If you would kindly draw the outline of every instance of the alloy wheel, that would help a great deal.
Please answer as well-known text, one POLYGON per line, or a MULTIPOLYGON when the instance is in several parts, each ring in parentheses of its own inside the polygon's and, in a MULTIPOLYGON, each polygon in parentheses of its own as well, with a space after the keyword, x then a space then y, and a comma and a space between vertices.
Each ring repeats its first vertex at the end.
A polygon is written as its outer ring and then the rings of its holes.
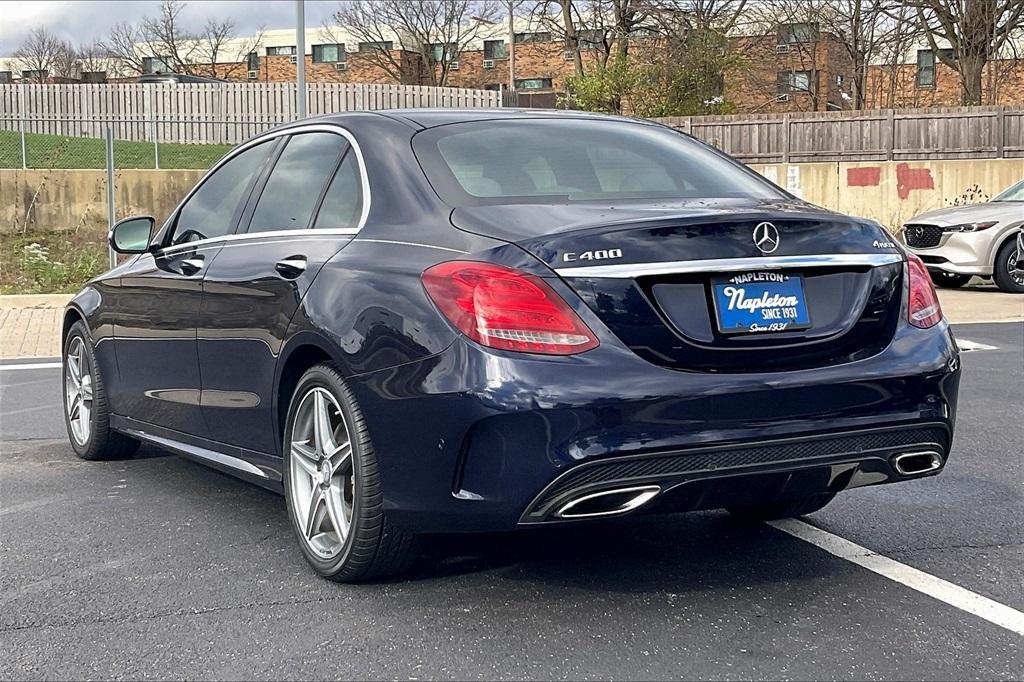
POLYGON ((342 550, 351 527, 355 494, 355 480, 350 433, 338 402, 330 391, 321 387, 312 387, 303 396, 295 413, 291 434, 289 471, 293 508, 302 537, 309 548, 320 558, 329 559, 336 557, 342 550))
POLYGON ((89 365, 89 360, 82 337, 74 337, 69 347, 65 363, 65 405, 72 435, 77 445, 83 446, 89 441, 92 426, 93 396, 93 381, 89 365))
POLYGON ((1015 283, 1021 286, 1024 286, 1024 269, 1020 269, 1017 267, 1018 257, 1018 251, 1016 250, 1010 253, 1007 263, 1007 269, 1011 277, 1015 283))

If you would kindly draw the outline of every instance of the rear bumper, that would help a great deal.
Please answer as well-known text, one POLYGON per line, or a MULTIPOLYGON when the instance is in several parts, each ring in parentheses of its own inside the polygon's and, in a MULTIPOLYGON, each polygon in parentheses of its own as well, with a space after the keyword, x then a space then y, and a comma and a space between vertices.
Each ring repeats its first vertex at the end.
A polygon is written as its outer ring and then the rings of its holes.
POLYGON ((947 459, 953 432, 960 370, 955 342, 945 323, 926 331, 901 325, 892 343, 882 352, 865 360, 819 369, 751 374, 720 374, 675 371, 650 364, 610 338, 594 351, 566 358, 490 352, 461 339, 444 352, 419 362, 352 378, 350 384, 363 410, 383 475, 385 508, 393 522, 413 532, 504 531, 522 525, 563 521, 552 514, 570 497, 627 485, 658 486, 658 494, 640 509, 690 509, 711 508, 908 479, 894 470, 890 459, 897 453, 926 447, 947 459))

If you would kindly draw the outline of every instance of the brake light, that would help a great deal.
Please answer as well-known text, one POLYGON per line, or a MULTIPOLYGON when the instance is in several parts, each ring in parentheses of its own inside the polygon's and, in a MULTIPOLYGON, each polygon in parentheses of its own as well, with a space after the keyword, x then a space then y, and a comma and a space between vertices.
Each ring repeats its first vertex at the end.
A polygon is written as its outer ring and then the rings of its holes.
POLYGON ((539 277, 500 265, 468 261, 451 261, 432 266, 423 273, 422 280, 427 293, 441 311, 458 330, 480 344, 497 349, 557 355, 577 354, 594 348, 600 344, 591 330, 556 292, 539 277))
POLYGON ((908 253, 909 291, 908 320, 912 325, 921 328, 930 328, 942 320, 942 313, 939 301, 930 276, 922 260, 912 253, 908 253))

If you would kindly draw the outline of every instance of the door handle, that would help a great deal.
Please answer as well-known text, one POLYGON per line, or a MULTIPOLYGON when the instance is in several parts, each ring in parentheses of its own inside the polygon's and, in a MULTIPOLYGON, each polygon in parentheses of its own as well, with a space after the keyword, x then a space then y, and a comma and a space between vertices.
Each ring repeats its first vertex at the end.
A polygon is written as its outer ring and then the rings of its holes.
POLYGON ((278 261, 275 265, 275 269, 283 278, 292 279, 299 277, 305 271, 307 264, 307 260, 305 256, 294 256, 278 261))
POLYGON ((179 266, 182 273, 188 276, 198 273, 202 268, 204 264, 204 259, 200 258, 189 258, 181 261, 179 266))

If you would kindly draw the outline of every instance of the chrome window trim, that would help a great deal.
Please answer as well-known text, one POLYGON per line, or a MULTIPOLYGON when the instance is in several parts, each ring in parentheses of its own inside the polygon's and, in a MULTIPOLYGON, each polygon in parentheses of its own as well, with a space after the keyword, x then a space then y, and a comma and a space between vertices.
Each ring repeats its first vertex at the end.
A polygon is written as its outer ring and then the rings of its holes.
POLYGON ((902 256, 897 253, 867 253, 863 254, 848 254, 710 259, 653 263, 603 265, 566 268, 556 268, 555 272, 562 277, 629 278, 674 274, 708 272, 729 272, 794 268, 849 266, 863 266, 874 267, 902 262, 902 256))
POLYGON ((371 195, 366 165, 360 145, 351 132, 338 125, 317 123, 297 126, 269 132, 247 141, 234 148, 209 169, 173 210, 168 219, 158 233, 162 235, 172 219, 206 181, 213 174, 234 157, 252 147, 282 136, 313 132, 327 132, 340 135, 346 139, 355 153, 359 165, 361 190, 363 195, 362 209, 358 224, 355 228, 338 228, 298 230, 282 230, 257 233, 235 233, 169 246, 159 249, 159 253, 168 253, 179 249, 214 244, 218 242, 262 236, 277 236, 315 233, 322 235, 354 235, 362 230, 368 218, 371 202, 371 195))
POLYGON ((317 229, 283 230, 252 233, 239 233, 178 244, 161 249, 159 253, 166 254, 193 248, 199 250, 225 242, 232 242, 239 241, 246 242, 273 241, 282 241, 284 237, 301 239, 318 238, 326 236, 355 236, 359 231, 354 228, 337 228, 335 229, 317 229))

